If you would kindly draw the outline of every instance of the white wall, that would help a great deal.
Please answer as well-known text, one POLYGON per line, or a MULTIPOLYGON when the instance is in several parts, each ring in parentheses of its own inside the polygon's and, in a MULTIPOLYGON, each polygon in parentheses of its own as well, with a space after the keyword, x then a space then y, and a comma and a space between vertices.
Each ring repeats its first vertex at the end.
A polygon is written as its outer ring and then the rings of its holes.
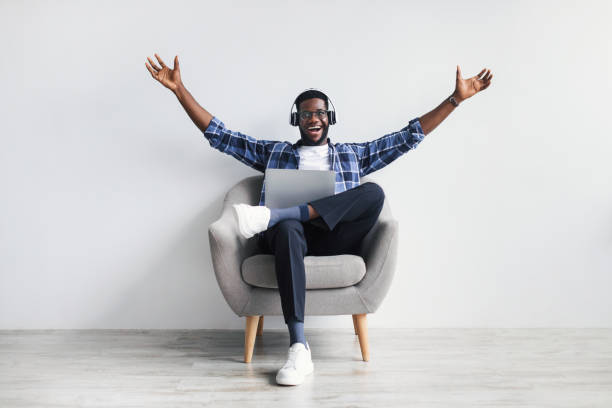
MULTIPOLYGON (((371 327, 612 327, 612 230, 611 48, 610 9, 606 2, 490 2, 486 1, 404 2, 339 1, 285 2, 230 2, 34 2, 4 1, 0 3, 0 143, 0 328, 242 328, 244 322, 230 311, 219 290, 211 266, 207 227, 220 214, 222 195, 232 184, 257 172, 211 148, 171 93, 153 80, 145 67, 145 57, 157 52, 169 63, 179 54, 184 82, 196 99, 230 128, 261 138, 297 140, 298 132, 287 123, 291 101, 303 89, 315 86, 328 92, 337 107, 339 123, 329 131, 333 142, 369 140, 400 128, 434 108, 453 91, 456 64, 470 77, 487 66, 495 75, 490 88, 459 106, 419 147, 374 175, 384 187, 401 227, 399 263, 392 289, 379 310, 369 318, 371 327)), ((352 327, 349 317, 307 317, 306 327, 352 327)), ((281 317, 269 318, 266 327, 284 327, 281 317)))

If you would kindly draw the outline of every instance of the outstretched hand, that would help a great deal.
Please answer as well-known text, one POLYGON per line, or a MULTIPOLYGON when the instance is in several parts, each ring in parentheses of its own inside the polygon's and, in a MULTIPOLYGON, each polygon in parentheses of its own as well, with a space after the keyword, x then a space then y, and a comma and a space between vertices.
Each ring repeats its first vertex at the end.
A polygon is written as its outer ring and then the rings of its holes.
POLYGON ((490 70, 484 69, 477 75, 473 77, 464 79, 462 77, 459 65, 457 65, 456 78, 456 86, 454 94, 457 97, 461 100, 464 100, 487 88, 491 84, 491 80, 493 76, 490 72, 490 70))
POLYGON ((161 58, 156 54, 154 54, 162 68, 158 67, 151 58, 147 57, 150 65, 145 62, 146 66, 153 78, 172 91, 175 92, 178 87, 182 84, 179 65, 178 56, 175 56, 173 69, 168 68, 161 58))

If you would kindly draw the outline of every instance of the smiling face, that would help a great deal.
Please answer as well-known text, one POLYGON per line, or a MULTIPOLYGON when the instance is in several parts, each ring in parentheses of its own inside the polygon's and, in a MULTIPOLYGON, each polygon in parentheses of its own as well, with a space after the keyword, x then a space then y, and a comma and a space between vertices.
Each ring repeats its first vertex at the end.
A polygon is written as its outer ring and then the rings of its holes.
MULTIPOLYGON (((302 140, 305 145, 321 145, 327 143, 327 135, 329 126, 328 117, 326 114, 323 118, 319 118, 317 114, 312 114, 309 119, 299 119, 299 128, 302 140)), ((304 111, 308 111, 313 113, 320 110, 327 111, 326 103, 323 99, 317 98, 312 98, 302 101, 298 107, 298 113, 304 111)))

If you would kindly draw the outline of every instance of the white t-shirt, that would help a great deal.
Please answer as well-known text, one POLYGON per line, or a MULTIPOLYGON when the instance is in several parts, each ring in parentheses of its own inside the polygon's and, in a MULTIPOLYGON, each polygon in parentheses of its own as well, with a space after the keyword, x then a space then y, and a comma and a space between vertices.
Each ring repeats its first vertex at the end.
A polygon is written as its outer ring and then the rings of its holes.
POLYGON ((331 166, 328 151, 328 143, 318 146, 300 146, 298 149, 300 159, 299 164, 299 169, 304 170, 331 170, 331 166))

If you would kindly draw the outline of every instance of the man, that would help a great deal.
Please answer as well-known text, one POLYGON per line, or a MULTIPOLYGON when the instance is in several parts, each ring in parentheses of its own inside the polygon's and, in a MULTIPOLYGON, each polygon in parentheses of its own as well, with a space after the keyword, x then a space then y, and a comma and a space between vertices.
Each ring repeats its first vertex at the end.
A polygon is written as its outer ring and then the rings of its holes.
POLYGON ((290 335, 290 345, 287 362, 277 373, 277 383, 285 385, 298 385, 313 371, 310 347, 304 336, 305 273, 304 268, 304 255, 331 255, 357 252, 361 240, 374 225, 383 206, 384 194, 375 183, 360 184, 360 178, 385 166, 406 152, 414 148, 463 101, 489 86, 493 75, 486 68, 474 77, 463 79, 458 65, 456 73, 456 86, 454 92, 435 109, 419 118, 412 119, 403 129, 367 143, 332 143, 327 136, 329 125, 335 123, 335 111, 330 111, 327 96, 318 90, 306 90, 295 99, 296 113, 292 114, 292 124, 299 126, 301 138, 297 143, 261 140, 226 129, 223 123, 200 106, 186 89, 181 80, 178 56, 175 57, 173 70, 168 67, 156 53, 159 67, 150 57, 145 65, 154 78, 174 93, 195 125, 202 131, 213 147, 232 156, 262 173, 267 168, 333 170, 336 174, 335 195, 294 207, 281 209, 265 207, 265 184, 262 189, 259 206, 240 204, 234 206, 240 232, 247 239, 259 233, 259 242, 263 252, 275 254, 275 266, 283 313, 290 335))

